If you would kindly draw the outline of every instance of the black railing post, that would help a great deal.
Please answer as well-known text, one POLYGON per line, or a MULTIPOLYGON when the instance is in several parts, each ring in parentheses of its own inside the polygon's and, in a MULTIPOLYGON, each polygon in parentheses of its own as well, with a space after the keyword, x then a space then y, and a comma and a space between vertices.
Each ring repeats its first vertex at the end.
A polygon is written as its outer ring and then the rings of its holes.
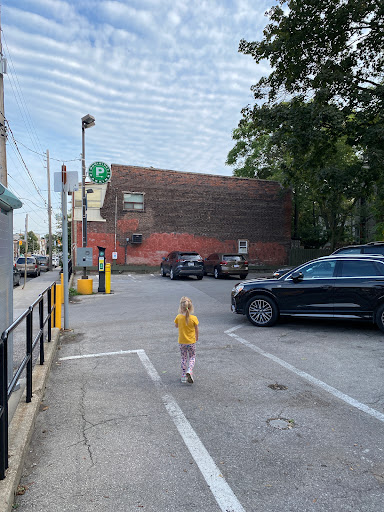
POLYGON ((47 305, 48 311, 48 342, 52 341, 51 340, 51 336, 52 320, 51 322, 52 314, 52 300, 51 296, 52 292, 52 288, 51 286, 48 290, 48 296, 47 301, 48 307, 47 305))
POLYGON ((32 363, 32 332, 33 314, 33 310, 30 306, 27 316, 26 321, 26 353, 28 360, 26 370, 26 401, 27 403, 31 402, 32 396, 32 368, 33 370, 32 363))
POLYGON ((7 383, 6 360, 4 356, 4 343, 3 339, 0 339, 0 412, 0 480, 5 479, 5 471, 7 467, 8 455, 7 445, 8 433, 8 428, 6 414, 6 408, 8 403, 7 392, 7 383))
POLYGON ((39 303, 39 315, 40 333, 41 331, 40 338, 40 365, 43 365, 45 360, 44 355, 44 300, 42 295, 40 302, 39 303))
POLYGON ((53 288, 53 294, 54 310, 54 327, 56 327, 56 283, 55 281, 53 288))

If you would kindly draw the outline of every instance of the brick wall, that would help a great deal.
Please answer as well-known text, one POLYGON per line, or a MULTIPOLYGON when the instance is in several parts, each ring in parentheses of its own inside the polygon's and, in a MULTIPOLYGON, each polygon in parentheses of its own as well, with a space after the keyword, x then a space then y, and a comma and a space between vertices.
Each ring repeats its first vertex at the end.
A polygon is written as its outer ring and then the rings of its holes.
MULTIPOLYGON (((117 212, 116 233, 118 258, 117 263, 124 264, 125 252, 125 239, 135 233, 143 234, 143 243, 138 245, 129 244, 127 248, 127 264, 159 265, 162 257, 176 249, 198 251, 204 257, 213 252, 237 252, 238 239, 249 240, 249 259, 256 263, 280 264, 286 262, 291 236, 291 193, 283 189, 279 183, 271 181, 172 171, 130 166, 112 165, 112 176, 100 214, 107 222, 88 222, 88 246, 102 245, 107 248, 107 261, 111 261, 111 254, 114 249, 115 231, 115 208, 117 196, 117 212), (144 193, 144 211, 123 211, 123 192, 144 193)), ((78 229, 78 243, 81 247, 81 229, 78 229)))

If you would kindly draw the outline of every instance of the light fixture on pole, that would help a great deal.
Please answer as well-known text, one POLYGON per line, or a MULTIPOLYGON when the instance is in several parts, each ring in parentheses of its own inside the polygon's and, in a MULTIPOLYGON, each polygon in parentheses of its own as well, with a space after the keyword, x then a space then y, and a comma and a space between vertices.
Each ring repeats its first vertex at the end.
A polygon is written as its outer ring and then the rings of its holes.
MULTIPOLYGON (((82 117, 82 179, 82 246, 83 248, 87 247, 87 216, 86 212, 87 208, 86 200, 85 179, 86 170, 85 163, 85 129, 89 128, 95 125, 95 118, 89 114, 85 115, 87 116, 82 117)), ((83 267, 83 279, 87 279, 86 271, 86 267, 83 267)))

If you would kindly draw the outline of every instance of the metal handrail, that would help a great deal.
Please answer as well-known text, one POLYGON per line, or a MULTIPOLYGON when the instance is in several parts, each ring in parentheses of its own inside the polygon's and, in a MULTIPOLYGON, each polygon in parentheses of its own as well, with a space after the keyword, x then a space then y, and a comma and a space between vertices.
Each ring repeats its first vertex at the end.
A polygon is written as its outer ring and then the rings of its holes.
POLYGON ((55 299, 56 289, 56 283, 54 282, 44 290, 28 309, 23 313, 1 334, 0 341, 0 480, 5 479, 5 471, 8 467, 8 401, 23 371, 26 369, 26 403, 31 402, 32 396, 32 376, 33 370, 32 359, 33 351, 40 340, 40 364, 44 365, 44 328, 48 322, 47 342, 51 342, 52 316, 55 326, 56 315, 55 300, 52 300, 52 288, 55 299), (8 368, 7 350, 9 335, 25 320, 26 322, 26 354, 16 371, 10 383, 7 382, 8 368), (33 340, 33 314, 34 308, 39 305, 39 330, 33 340), (44 319, 44 296, 47 295, 47 314, 44 319))

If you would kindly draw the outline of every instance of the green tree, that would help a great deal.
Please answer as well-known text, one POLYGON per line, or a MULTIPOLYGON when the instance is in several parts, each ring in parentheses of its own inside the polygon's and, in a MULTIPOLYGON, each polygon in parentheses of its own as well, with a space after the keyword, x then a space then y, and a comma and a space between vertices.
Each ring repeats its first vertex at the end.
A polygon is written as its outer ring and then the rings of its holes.
MULTIPOLYGON (((323 231, 333 245, 346 237, 344 225, 360 198, 364 204, 361 208, 362 213, 367 201, 375 199, 374 192, 382 189, 381 173, 384 150, 383 100, 384 96, 383 80, 384 4, 376 0, 315 0, 282 0, 267 13, 270 19, 261 42, 240 41, 239 52, 251 55, 258 64, 265 59, 269 61, 272 71, 251 88, 257 103, 243 109, 243 118, 234 134, 236 146, 228 156, 227 163, 231 165, 238 164, 236 173, 251 173, 260 178, 260 168, 267 178, 274 177, 293 189, 297 214, 294 224, 301 224, 301 234, 307 231, 308 240, 316 234, 321 238, 323 231), (310 218, 313 222, 316 214, 320 216, 320 222, 310 224, 310 218), (271 164, 271 154, 275 161, 274 170, 271 164)), ((376 212, 384 211, 384 204, 376 193, 376 212)))

